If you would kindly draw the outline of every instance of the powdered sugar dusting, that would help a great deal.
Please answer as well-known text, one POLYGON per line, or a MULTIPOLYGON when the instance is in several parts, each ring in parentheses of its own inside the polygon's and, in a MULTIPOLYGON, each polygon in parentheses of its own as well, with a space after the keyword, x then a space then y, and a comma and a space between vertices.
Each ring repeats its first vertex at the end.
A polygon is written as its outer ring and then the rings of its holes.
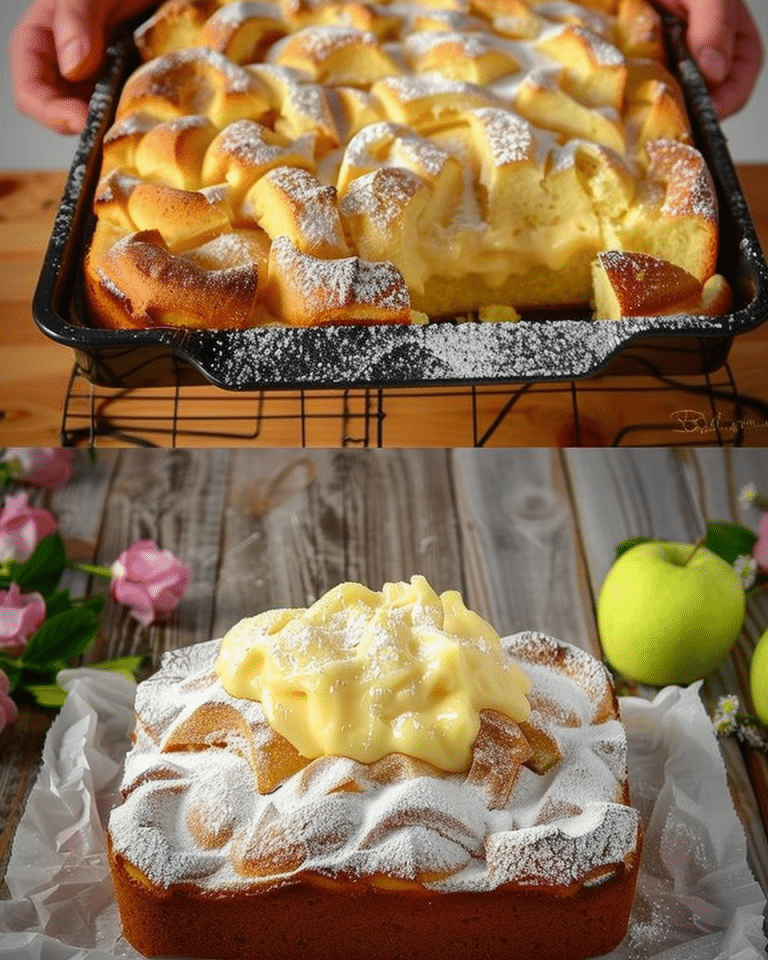
POLYGON ((222 53, 206 47, 195 47, 176 51, 147 62, 137 69, 128 83, 128 88, 137 81, 149 80, 149 89, 154 96, 167 97, 172 101, 176 96, 175 86, 178 82, 179 71, 185 68, 197 71, 208 67, 209 79, 217 76, 223 79, 227 91, 231 93, 244 93, 256 90, 256 82, 252 74, 242 67, 234 63, 222 53))
POLYGON ((528 122, 509 111, 493 108, 481 108, 471 112, 482 124, 483 131, 491 150, 494 165, 499 167, 529 158, 534 145, 533 130, 528 122))
POLYGON ((325 246, 338 249, 346 246, 342 232, 336 201, 336 191, 334 187, 321 185, 314 175, 300 168, 281 166, 273 169, 264 177, 285 195, 292 208, 304 242, 306 252, 313 253, 325 246))
POLYGON ((343 217, 364 216, 381 231, 396 233, 399 229, 402 210, 424 186, 424 181, 416 174, 408 170, 398 169, 393 170, 377 169, 353 180, 340 205, 340 211, 343 217))
POLYGON ((214 143, 214 147, 224 158, 231 156, 246 165, 257 169, 270 166, 284 160, 291 151, 282 144, 274 142, 267 128, 256 122, 245 118, 227 126, 214 143))
POLYGON ((297 31, 283 41, 275 44, 270 58, 278 62, 287 50, 300 52, 302 57, 316 64, 321 64, 334 54, 346 48, 359 46, 376 47, 377 43, 375 34, 340 25, 314 25, 297 31))
MULTIPOLYGON (((372 220, 372 230, 349 229, 346 240, 357 259, 289 261, 279 248, 273 257, 294 271, 307 300, 302 322, 327 325, 329 303, 347 305, 317 339, 308 330, 284 337, 270 327, 226 338, 204 331, 182 332, 183 349, 214 381, 241 389, 268 384, 348 385, 366 382, 455 382, 577 377, 596 372, 613 353, 647 328, 719 333, 728 321, 638 320, 609 327, 584 321, 483 324, 435 324, 435 333, 422 329, 373 331, 369 325, 357 341, 341 324, 376 321, 377 303, 393 303, 408 318, 401 273, 385 259, 398 259, 389 241, 398 228, 395 207, 403 211, 420 235, 442 240, 420 248, 418 269, 405 270, 415 304, 439 286, 436 277, 466 270, 468 285, 480 287, 483 299, 508 270, 518 271, 521 255, 531 259, 530 276, 551 247, 528 223, 510 227, 510 237, 531 236, 531 250, 507 249, 495 218, 515 178, 494 175, 494 169, 524 160, 538 166, 546 199, 548 177, 579 159, 579 139, 571 125, 557 130, 557 117, 543 118, 537 107, 553 94, 570 123, 569 101, 576 115, 606 117, 617 133, 610 149, 620 150, 621 132, 642 126, 607 103, 591 103, 599 82, 582 104, 589 78, 581 76, 586 58, 607 74, 625 63, 616 14, 561 0, 538 4, 519 19, 523 32, 505 34, 501 16, 464 2, 442 9, 399 3, 332 11, 317 0, 296 3, 231 2, 216 8, 203 26, 204 13, 195 13, 183 42, 200 44, 245 26, 251 18, 282 20, 287 36, 275 41, 264 62, 240 64, 203 45, 153 55, 128 81, 118 120, 105 142, 143 135, 159 124, 178 129, 212 123, 221 130, 197 170, 183 171, 203 191, 232 185, 217 208, 230 218, 233 232, 248 219, 245 195, 251 183, 280 162, 306 168, 325 184, 336 184, 342 209, 372 220), (423 179, 424 200, 409 206, 406 195, 413 179, 368 175, 383 168, 412 171, 423 179), (364 72, 368 55, 375 66, 371 78, 355 80, 356 62, 364 72), (445 72, 434 52, 458 50, 445 72), (320 80, 319 63, 341 74, 320 80), (558 61, 569 49, 577 51, 574 65, 558 61), (482 76, 488 62, 490 74, 483 83, 456 78, 482 76), (422 58, 436 69, 420 73, 416 63, 422 58), (318 294, 326 284, 332 297, 327 303, 318 294), (432 223, 420 222, 419 203, 432 223)), ((652 160, 669 151, 649 145, 651 168, 646 176, 645 153, 627 136, 626 174, 637 182, 636 197, 650 197, 655 214, 714 221, 714 192, 699 153, 673 140, 678 159, 652 160)), ((301 249, 313 251, 330 236, 324 192, 307 198, 301 249)), ((142 35, 145 44, 181 41, 161 11, 142 35)), ((584 287, 567 302, 579 299, 587 311, 590 249, 578 251, 584 287)), ((115 144, 112 161, 131 165, 135 143, 115 144)), ((137 296, 110 272, 112 293, 129 305, 137 296)), ((636 216, 632 229, 643 233, 661 218, 636 216)), ((435 293, 434 320, 453 312, 435 293)), ((522 314, 540 302, 538 290, 530 300, 512 304, 522 314)), ((552 304, 566 297, 552 274, 552 304)), ((162 180, 162 168, 155 164, 150 177, 162 180)), ((184 322, 170 308, 168 324, 184 322)), ((180 153, 196 140, 180 140, 180 153)), ((261 302, 251 317, 264 318, 261 302)), ((535 191, 535 177, 521 178, 535 191)), ((223 327, 232 319, 216 312, 223 327)), ((195 251, 184 255, 203 265, 195 251)), ((602 162, 592 148, 589 161, 602 162)), ((275 319, 290 326, 290 315, 275 319)))
POLYGON ((286 237, 276 237, 272 245, 274 262, 278 270, 289 275, 303 299, 310 303, 316 302, 318 308, 331 311, 357 303, 363 305, 375 305, 381 309, 398 311, 409 307, 409 297, 400 273, 393 265, 387 262, 368 262, 356 257, 330 260, 323 260, 302 254, 286 237))
POLYGON ((711 176, 700 153, 692 146, 671 141, 658 141, 648 146, 652 158, 651 173, 658 173, 665 183, 665 195, 661 210, 667 217, 692 216, 716 223, 717 206, 716 197, 711 176))
POLYGON ((396 99, 405 104, 428 98, 453 96, 474 99, 480 102, 493 103, 497 100, 492 93, 477 85, 466 81, 449 79, 436 72, 427 72, 422 74, 388 77, 380 82, 380 89, 384 89, 394 95, 396 99))
POLYGON ((539 634, 526 633, 502 640, 507 656, 521 662, 532 681, 532 720, 556 740, 563 758, 554 771, 542 776, 523 766, 504 809, 488 809, 484 790, 465 781, 465 774, 391 773, 341 757, 322 757, 290 776, 270 794, 259 794, 254 786, 248 742, 262 743, 266 725, 260 703, 232 699, 211 671, 221 641, 212 641, 166 655, 157 674, 138 688, 136 707, 142 734, 127 758, 124 779, 127 797, 111 814, 109 829, 113 846, 162 887, 189 881, 211 890, 237 889, 274 881, 288 882, 301 871, 316 871, 328 876, 369 877, 377 873, 422 882, 436 890, 491 890, 499 884, 546 887, 578 885, 621 869, 636 850, 639 816, 622 802, 626 785, 626 740, 620 721, 604 706, 614 702, 604 669, 586 653, 539 634), (239 733, 229 725, 230 746, 163 752, 162 744, 187 728, 207 703, 224 707, 241 717, 239 733), (546 702, 567 705, 567 711, 547 710, 546 702))
POLYGON ((262 20, 280 22, 279 8, 274 4, 257 0, 237 0, 225 4, 216 9, 209 19, 210 26, 225 26, 229 28, 237 28, 251 20, 262 20))

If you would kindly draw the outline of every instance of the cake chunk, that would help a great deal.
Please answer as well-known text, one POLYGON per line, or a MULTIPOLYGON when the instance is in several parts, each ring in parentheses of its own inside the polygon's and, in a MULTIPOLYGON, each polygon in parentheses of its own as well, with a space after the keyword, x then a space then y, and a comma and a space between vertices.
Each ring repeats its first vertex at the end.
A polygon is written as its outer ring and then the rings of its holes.
POLYGON ((307 609, 269 611, 235 625, 225 638, 165 654, 159 671, 137 688, 137 737, 126 761, 121 798, 108 820, 109 856, 125 936, 142 954, 248 959, 289 957, 441 960, 471 956, 582 959, 614 949, 625 935, 640 858, 640 821, 629 800, 625 735, 612 685, 603 666, 582 650, 534 631, 502 639, 452 591, 437 595, 421 576, 374 591, 359 584, 341 584, 307 609))
POLYGON ((603 251, 643 252, 681 268, 705 285, 716 270, 719 234, 715 187, 692 137, 684 97, 666 62, 659 14, 649 0, 610 0, 558 3, 518 0, 426 0, 369 4, 335 0, 166 0, 134 34, 141 63, 128 77, 119 98, 115 121, 103 138, 101 177, 93 207, 96 224, 85 265, 88 314, 94 326, 236 327, 389 324, 512 316, 586 315, 593 295, 591 266, 603 251), (247 307, 240 298, 192 311, 188 298, 210 298, 218 283, 167 260, 164 247, 191 246, 242 230, 259 231, 269 247, 251 274, 260 278, 247 307), (146 245, 157 235, 158 255, 144 249, 143 261, 166 265, 151 272, 135 268, 135 232, 146 245), (128 203, 105 200, 116 185, 133 184, 128 203), (381 284, 397 291, 397 309, 382 306, 381 284), (286 239, 305 259, 286 261, 286 239), (355 289, 340 302, 338 283, 355 289), (270 277, 263 283, 262 263, 270 263, 270 277))

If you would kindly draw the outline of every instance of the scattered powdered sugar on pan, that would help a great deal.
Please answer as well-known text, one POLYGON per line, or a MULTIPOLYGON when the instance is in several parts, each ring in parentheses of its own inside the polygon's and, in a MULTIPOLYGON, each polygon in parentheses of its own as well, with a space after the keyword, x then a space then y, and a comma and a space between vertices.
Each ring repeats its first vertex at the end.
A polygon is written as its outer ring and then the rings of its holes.
POLYGON ((70 170, 69 176, 54 223, 51 240, 57 247, 66 242, 72 219, 75 214, 75 210, 81 191, 86 172, 86 167, 84 163, 75 163, 70 170))
MULTIPOLYGON (((502 382, 575 379, 597 373, 612 355, 643 335, 728 336, 743 330, 745 311, 722 318, 678 317, 637 318, 616 323, 593 323, 583 320, 507 323, 446 323, 409 327, 324 327, 313 330, 262 328, 246 331, 193 331, 174 329, 143 331, 91 331, 78 326, 75 347, 88 351, 92 342, 122 346, 139 342, 189 357, 211 382, 232 389, 303 386, 412 385, 431 383, 502 382)), ((285 94, 287 115, 314 117, 319 125, 332 126, 324 90, 299 71, 272 64, 236 65, 215 50, 178 51, 139 71, 155 78, 149 88, 163 90, 177 66, 193 73, 199 70, 205 86, 227 95, 248 92, 266 100, 285 94)), ((405 113, 424 96, 446 95, 446 108, 455 100, 475 104, 475 124, 482 126, 496 165, 521 159, 530 151, 531 127, 500 106, 492 90, 428 73, 422 77, 388 77, 376 85, 405 113)), ((104 118, 116 101, 119 76, 127 57, 125 49, 116 45, 106 79, 97 87, 52 236, 54 254, 67 243, 104 118)), ((489 45, 485 21, 455 11, 414 9, 407 5, 391 7, 407 26, 400 39, 418 55, 455 37, 449 31, 467 31, 462 39, 467 54, 479 55, 489 45), (445 23, 446 31, 433 29, 436 23, 445 23)), ((574 10, 559 1, 537 6, 536 15, 554 21, 548 37, 568 31, 589 46, 600 63, 610 66, 617 54, 608 39, 607 16, 584 10, 580 25, 564 25, 574 10)), ((364 131, 384 126, 393 137, 390 152, 394 161, 437 176, 446 154, 428 139, 406 135, 394 124, 370 124, 364 131)), ((684 194, 694 214, 711 216, 701 160, 692 149, 676 145, 675 179, 686 181, 684 194)), ((228 128, 231 152, 223 166, 244 151, 245 160, 275 161, 275 147, 267 142, 254 147, 252 132, 237 121, 228 128)), ((345 26, 329 26, 318 33, 311 55, 325 56, 340 44, 372 42, 370 33, 345 26)), ((556 81, 562 70, 545 57, 524 62, 530 82, 556 81), (536 67, 549 62, 550 75, 536 67)), ((214 16, 233 25, 246 14, 269 12, 268 4, 233 3, 214 16)), ((749 237, 740 241, 743 259, 760 271, 764 289, 767 281, 759 245, 749 237)), ((688 212, 677 192, 666 195, 664 212, 673 216, 688 212)), ((348 144, 347 159, 367 163, 366 150, 378 145, 359 135, 360 156, 348 144)), ((704 86, 686 73, 692 65, 680 63, 685 87, 704 86)), ((739 193, 735 221, 749 220, 739 193)), ((720 136, 715 121, 707 118, 706 136, 720 136)), ((375 278, 358 273, 355 281, 372 287, 375 278)), ((172 124, 201 123, 200 116, 173 120, 172 124)), ((341 294, 343 275, 337 272, 337 293, 341 294)), ((517 44, 502 42, 502 49, 517 50, 517 44)), ((137 126, 152 124, 138 113, 137 126)), ((172 102, 179 92, 175 88, 167 92, 172 102)))
MULTIPOLYGON (((617 352, 639 336, 659 333, 659 318, 633 318, 618 322, 578 320, 524 321, 517 323, 442 323, 408 326, 397 325, 345 326, 300 330, 274 326, 234 332, 223 332, 198 340, 200 361, 213 380, 235 389, 255 389, 272 386, 309 386, 403 385, 424 383, 501 382, 574 379, 594 374, 617 352)), ((691 335, 693 321, 698 332, 728 336, 728 318, 693 318, 681 315, 663 318, 665 331, 691 335)))

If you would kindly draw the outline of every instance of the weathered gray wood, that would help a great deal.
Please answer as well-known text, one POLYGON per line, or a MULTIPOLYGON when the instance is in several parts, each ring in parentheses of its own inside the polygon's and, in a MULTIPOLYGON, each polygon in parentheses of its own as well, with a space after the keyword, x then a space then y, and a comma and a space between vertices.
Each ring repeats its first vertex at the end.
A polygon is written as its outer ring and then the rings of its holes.
MULTIPOLYGON (((28 488, 30 500, 52 511, 59 521, 59 528, 66 541, 67 554, 70 559, 86 562, 93 562, 96 553, 104 508, 119 457, 116 451, 105 451, 92 458, 81 457, 75 458, 73 476, 70 483, 53 491, 38 491, 28 488)), ((62 580, 62 587, 70 590, 73 596, 83 595, 89 587, 89 575, 68 569, 62 580)))
POLYGON ((213 631, 220 634, 237 619, 271 607, 308 605, 337 583, 349 580, 360 581, 377 590, 386 581, 409 579, 414 573, 423 573, 436 589, 463 588, 461 554, 447 456, 441 451, 376 451, 270 451, 238 455, 234 464, 231 495, 222 538, 223 554, 213 631))
MULTIPOLYGON (((693 542, 702 534, 706 520, 736 521, 755 528, 758 513, 745 510, 739 506, 739 493, 746 482, 768 478, 768 451, 726 451, 705 449, 673 451, 569 451, 566 460, 595 600, 613 558, 615 545, 629 537, 638 535, 693 542)), ((722 744, 733 794, 748 836, 751 865, 764 886, 768 878, 768 846, 762 821, 768 808, 768 792, 765 758, 729 739, 722 744)), ((749 599, 745 626, 730 658, 703 682, 702 698, 711 712, 720 696, 734 693, 747 700, 749 661, 756 637, 768 626, 768 606, 765 595, 749 599)), ((652 695, 652 689, 640 690, 640 694, 652 695)))
MULTIPOLYGON (((705 512, 707 519, 739 523, 757 532, 759 527, 760 511, 741 502, 740 495, 747 483, 752 483, 763 496, 768 495, 768 449, 735 449, 722 452, 704 449, 696 452, 696 460, 705 512)), ((768 842, 760 821, 768 821, 768 758, 757 750, 730 740, 723 743, 734 796, 750 839, 750 861, 756 875, 765 888, 768 884, 768 842)), ((752 710, 749 692, 749 667, 755 645, 768 626, 768 590, 749 591, 744 628, 727 663, 707 680, 704 693, 710 704, 715 704, 718 697, 727 694, 738 694, 745 710, 752 710)))
POLYGON ((593 646, 583 603, 577 601, 580 592, 577 573, 576 532, 557 457, 549 451, 470 450, 453 453, 457 506, 461 522, 463 548, 467 573, 467 601, 503 634, 536 628, 589 650, 593 646))
POLYGON ((152 538, 162 547, 170 550, 191 567, 190 583, 180 607, 164 627, 141 628, 121 606, 108 603, 103 614, 103 629, 106 642, 104 657, 150 652, 154 665, 161 651, 210 638, 213 595, 218 574, 219 556, 218 533, 225 500, 231 453, 227 451, 135 451, 125 451, 119 460, 108 499, 104 504, 103 523, 96 562, 110 566, 123 550, 138 539, 152 538))
MULTIPOLYGON (((75 483, 55 493, 35 496, 55 510, 78 556, 107 566, 134 540, 150 536, 189 564, 193 577, 182 604, 167 625, 141 629, 121 607, 108 602, 102 622, 102 641, 90 654, 94 658, 149 652, 153 667, 164 650, 221 635, 238 619, 271 607, 307 605, 340 580, 358 580, 378 589, 383 582, 423 573, 437 590, 460 589, 467 603, 504 634, 534 627, 599 653, 593 603, 620 541, 637 534, 695 541, 707 519, 734 519, 756 528, 758 513, 740 508, 737 493, 749 479, 768 492, 768 451, 669 450, 303 450, 209 450, 194 451, 138 450, 100 452, 95 463, 80 462, 75 483)), ((768 803, 766 758, 729 741, 722 744, 735 801, 746 827, 752 865, 759 880, 768 888, 768 852, 765 831, 768 803)), ((748 664, 757 636, 768 626, 768 595, 751 599, 746 624, 733 657, 705 683, 704 696, 710 706, 723 691, 745 693, 748 664)), ((23 803, 30 776, 10 775, 31 763, 22 743, 33 727, 38 745, 42 735, 39 713, 29 710, 22 722, 2 735, 10 767, 0 770, 0 807, 23 803)), ((71 588, 108 592, 107 582, 68 574, 71 588)), ((0 833, 0 868, 8 855, 10 833, 0 833)))
POLYGON ((683 462, 686 452, 679 453, 673 449, 627 449, 593 450, 568 450, 565 461, 578 515, 580 532, 594 585, 601 584, 614 560, 616 546, 630 536, 644 536, 696 542, 703 529, 703 518, 694 486, 683 462))

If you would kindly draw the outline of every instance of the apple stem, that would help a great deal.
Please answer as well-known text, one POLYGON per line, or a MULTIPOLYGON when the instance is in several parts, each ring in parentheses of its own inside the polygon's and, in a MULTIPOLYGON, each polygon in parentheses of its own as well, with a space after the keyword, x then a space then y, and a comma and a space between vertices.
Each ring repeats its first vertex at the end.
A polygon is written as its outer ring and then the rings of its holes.
POLYGON ((691 551, 685 560, 683 566, 687 566, 690 562, 696 553, 704 544, 706 540, 706 533, 694 544, 691 551))

